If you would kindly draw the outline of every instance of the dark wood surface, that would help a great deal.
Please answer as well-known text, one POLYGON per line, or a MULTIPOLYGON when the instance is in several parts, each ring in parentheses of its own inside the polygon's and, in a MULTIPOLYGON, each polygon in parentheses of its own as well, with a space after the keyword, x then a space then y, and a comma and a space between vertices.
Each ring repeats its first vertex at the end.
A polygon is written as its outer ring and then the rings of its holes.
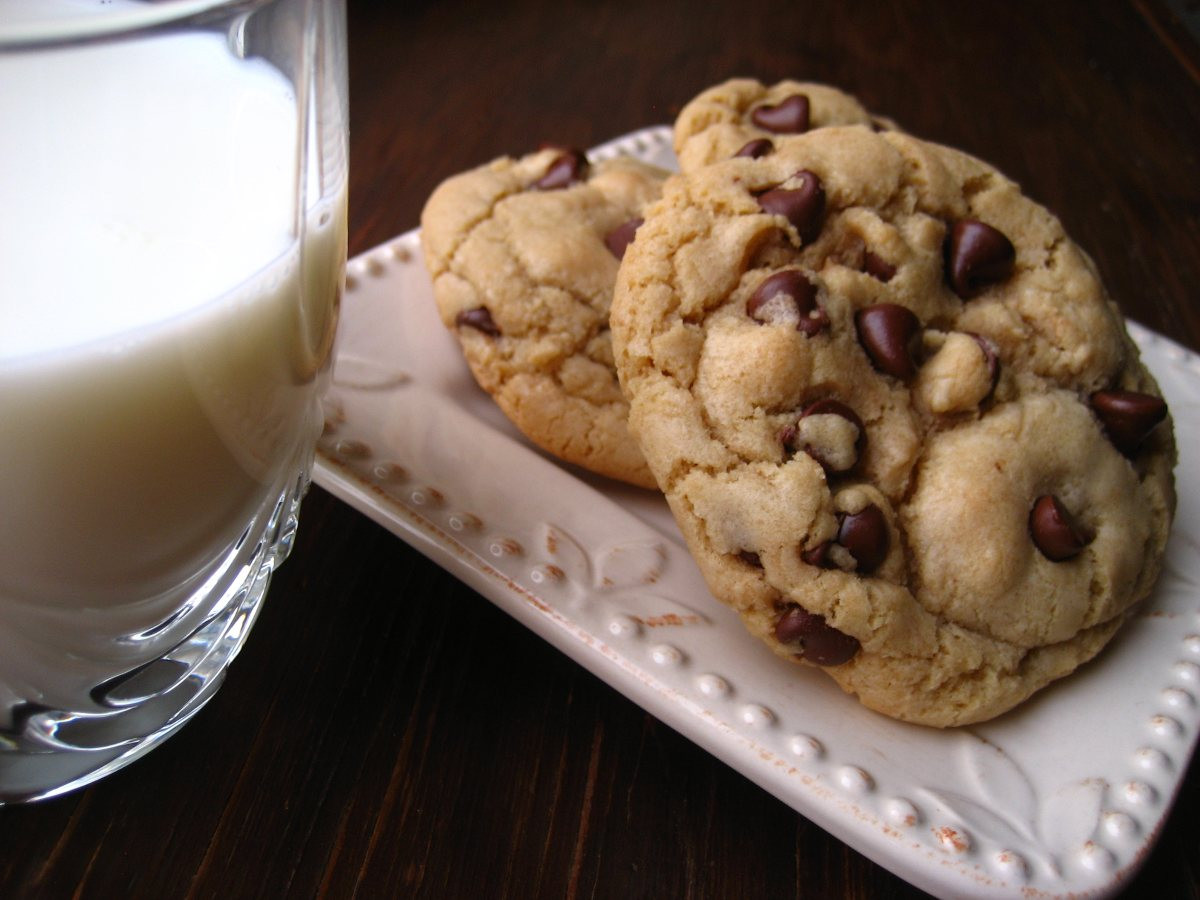
MULTIPOLYGON (((367 519, 315 488, 305 503, 296 551, 275 578, 264 614, 216 699, 175 738, 140 762, 90 789, 45 804, 0 810, 0 897, 350 896, 639 898, 912 897, 921 893, 839 842, 650 716, 367 519)), ((646 125, 665 122, 697 91, 733 75, 821 80, 841 86, 918 135, 961 147, 993 162, 1061 216, 1069 232, 1091 253, 1126 313, 1194 349, 1200 348, 1200 90, 1193 38, 1158 2, 744 2, 710 6, 697 3, 399 3, 350 0, 352 171, 350 248, 356 254, 416 225, 425 197, 442 178, 501 154, 523 152, 546 139, 586 147, 646 125)), ((1193 765, 1160 840, 1128 892, 1133 897, 1197 897, 1200 880, 1200 767, 1193 765)))

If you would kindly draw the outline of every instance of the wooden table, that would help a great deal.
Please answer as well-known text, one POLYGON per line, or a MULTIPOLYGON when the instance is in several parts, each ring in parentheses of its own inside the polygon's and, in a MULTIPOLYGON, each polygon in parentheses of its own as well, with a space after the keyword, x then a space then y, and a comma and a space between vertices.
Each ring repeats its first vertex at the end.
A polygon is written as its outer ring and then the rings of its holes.
MULTIPOLYGON (((44 804, 0 811, 0 896, 345 896, 645 898, 906 897, 921 893, 842 844, 638 708, 363 516, 315 488, 305 502, 296 552, 276 576, 265 611, 218 697, 179 735, 136 765, 85 791, 44 804)), ((1200 350, 1200 68, 1192 39, 1158 2, 804 2, 553 4, 394 3, 353 0, 350 5, 352 128, 351 253, 358 253, 416 225, 426 195, 442 178, 501 154, 523 152, 546 139, 585 147, 640 127, 668 121, 696 91, 735 74, 820 80, 839 85, 917 134, 983 155, 1062 216, 1068 231, 1090 252, 1128 315, 1200 350)), ((1196 898, 1200 889, 1200 767, 1193 765, 1160 840, 1129 895, 1196 898)))

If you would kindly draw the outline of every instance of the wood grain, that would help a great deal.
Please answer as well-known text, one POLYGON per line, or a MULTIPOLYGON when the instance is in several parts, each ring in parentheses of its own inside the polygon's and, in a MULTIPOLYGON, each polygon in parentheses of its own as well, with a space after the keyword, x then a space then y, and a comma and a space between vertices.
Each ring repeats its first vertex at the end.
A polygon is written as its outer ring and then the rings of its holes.
MULTIPOLYGON (((305 503, 296 551, 277 575, 255 632, 217 697, 181 734, 139 763, 90 789, 52 802, 0 811, 0 897, 501 897, 632 898, 918 897, 921 893, 839 842, 633 705, 377 526, 315 488, 305 503)), ((503 153, 520 153, 547 139, 585 147, 673 116, 692 94, 731 75, 822 80, 839 85, 918 135, 961 147, 996 164, 1052 209, 1095 260, 1114 296, 1129 315, 1194 349, 1200 348, 1200 87, 1137 2, 746 2, 711 6, 693 3, 394 3, 351 0, 350 19, 352 115, 351 252, 358 253, 416 225, 425 197, 442 178, 503 153)), ((1128 893, 1132 896, 1197 897, 1200 890, 1200 773, 1192 766, 1161 839, 1128 893)))

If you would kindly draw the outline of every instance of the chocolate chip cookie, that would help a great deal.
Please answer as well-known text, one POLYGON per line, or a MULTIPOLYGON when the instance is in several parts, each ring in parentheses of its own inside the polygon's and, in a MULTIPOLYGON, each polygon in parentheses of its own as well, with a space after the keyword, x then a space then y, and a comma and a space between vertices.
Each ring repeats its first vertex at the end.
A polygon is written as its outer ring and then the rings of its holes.
POLYGON ((740 613, 749 630, 787 659, 819 666, 867 706, 900 719, 937 726, 961 725, 998 715, 1095 655, 1156 581, 1173 511, 1174 440, 1168 411, 1088 258, 1065 234, 1059 221, 995 169, 973 157, 892 131, 845 125, 798 134, 761 157, 734 157, 669 179, 620 271, 611 316, 617 369, 631 403, 630 424, 713 593, 740 613))
POLYGON ((628 408, 615 376, 608 323, 609 307, 619 262, 633 236, 645 206, 658 197, 665 172, 627 157, 591 164, 581 151, 552 147, 519 159, 505 158, 446 180, 431 194, 422 214, 422 248, 443 323, 456 334, 475 379, 526 437, 555 456, 607 476, 650 488, 656 484, 626 426, 628 408))
POLYGON ((736 78, 710 88, 698 95, 682 109, 674 125, 674 146, 682 171, 687 172, 713 162, 738 155, 756 157, 772 152, 776 145, 793 135, 832 125, 860 124, 891 128, 893 123, 874 117, 852 96, 832 87, 816 83, 787 80, 768 86, 754 79, 736 78))

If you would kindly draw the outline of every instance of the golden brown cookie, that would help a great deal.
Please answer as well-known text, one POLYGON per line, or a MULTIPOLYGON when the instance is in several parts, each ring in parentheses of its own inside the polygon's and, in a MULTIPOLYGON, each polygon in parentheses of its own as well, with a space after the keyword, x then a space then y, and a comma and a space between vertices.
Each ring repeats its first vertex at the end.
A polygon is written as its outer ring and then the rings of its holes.
POLYGON ((1065 235, 1059 222, 995 169, 965 154, 894 132, 851 126, 825 128, 790 138, 765 157, 728 159, 669 179, 621 267, 611 318, 618 373, 631 402, 630 425, 714 594, 739 612, 749 630, 786 658, 820 666, 869 707, 908 721, 943 726, 979 721, 1003 712, 1096 654, 1156 581, 1173 512, 1174 441, 1167 409, 1086 255, 1065 235))
POLYGON ((613 368, 608 312, 619 262, 647 204, 658 197, 665 172, 626 157, 590 164, 581 152, 558 148, 540 151, 520 159, 503 158, 445 181, 431 194, 422 215, 422 246, 442 321, 456 334, 475 379, 526 436, 553 455, 597 473, 652 488, 654 481, 626 427, 627 407, 613 368))
POLYGON ((685 172, 738 155, 755 157, 765 155, 794 135, 829 126, 859 124, 893 128, 890 122, 875 118, 852 96, 830 86, 816 83, 785 80, 769 86, 753 79, 736 78, 702 91, 682 109, 674 125, 674 144, 681 170, 685 172))

